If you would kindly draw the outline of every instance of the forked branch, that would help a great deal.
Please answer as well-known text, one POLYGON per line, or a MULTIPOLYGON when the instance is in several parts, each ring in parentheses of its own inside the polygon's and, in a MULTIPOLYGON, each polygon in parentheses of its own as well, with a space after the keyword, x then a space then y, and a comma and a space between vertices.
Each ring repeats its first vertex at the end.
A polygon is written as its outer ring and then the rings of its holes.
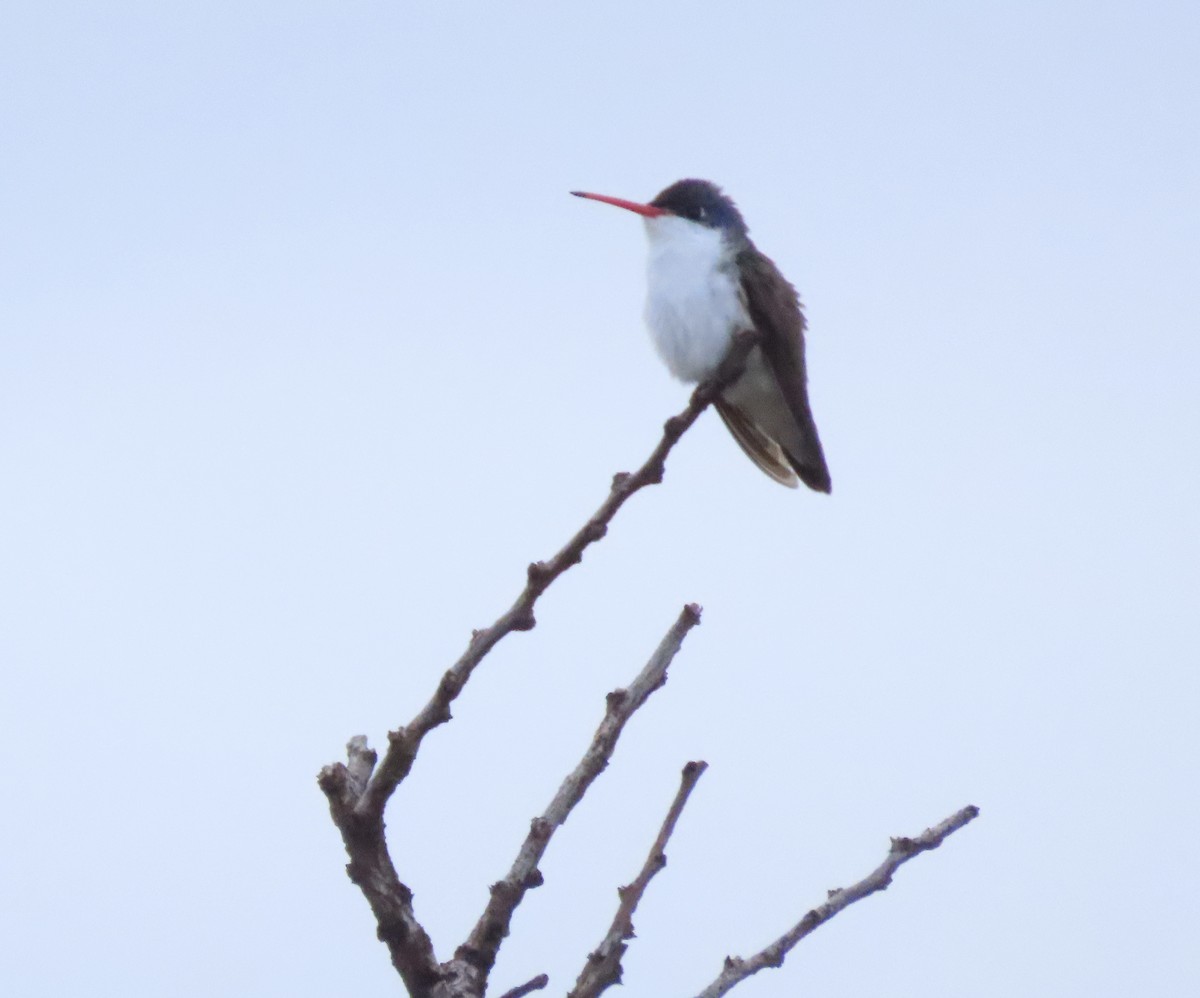
MULTIPOLYGON (((381 761, 362 736, 357 736, 347 745, 348 761, 324 766, 318 778, 350 859, 348 874, 364 893, 377 920, 379 938, 387 944, 393 961, 411 995, 448 995, 459 982, 446 975, 448 965, 439 964, 430 939, 414 914, 411 891, 399 878, 387 847, 383 822, 385 806, 400 782, 409 774, 425 735, 451 718, 450 708, 483 657, 507 634, 535 626, 534 607, 539 597, 563 572, 580 561, 586 548, 603 537, 616 513, 636 491, 662 480, 666 458, 683 434, 728 384, 739 376, 758 338, 751 330, 736 334, 728 355, 714 376, 696 388, 684 410, 666 422, 660 441, 638 471, 615 475, 607 498, 583 526, 550 560, 529 565, 526 584, 513 605, 490 626, 474 632, 466 650, 442 677, 431 699, 408 726, 389 732, 387 748, 381 761)), ((489 969, 511 916, 511 907, 499 922, 489 921, 490 932, 499 927, 501 933, 478 948, 479 925, 465 949, 479 953, 489 969)), ((473 974, 468 983, 482 994, 484 980, 473 974)))
POLYGON ((501 943, 508 934, 513 915, 528 889, 542 885, 542 876, 537 866, 554 833, 565 821, 595 779, 607 766, 626 723, 651 695, 665 683, 667 668, 679 650, 685 635, 700 622, 700 607, 689 603, 629 687, 608 693, 605 715, 581 761, 564 781, 544 813, 532 821, 530 829, 507 876, 492 886, 488 904, 466 942, 456 953, 454 963, 461 961, 466 965, 461 970, 487 975, 495 961, 501 943))

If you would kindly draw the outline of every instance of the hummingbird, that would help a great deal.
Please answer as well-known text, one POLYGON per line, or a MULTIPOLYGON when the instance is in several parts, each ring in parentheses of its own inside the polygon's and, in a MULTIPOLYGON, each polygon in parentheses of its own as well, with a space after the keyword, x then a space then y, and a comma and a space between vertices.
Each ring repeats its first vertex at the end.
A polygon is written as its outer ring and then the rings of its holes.
POLYGON ((697 383, 713 375, 728 352, 735 332, 753 328, 761 337, 747 358, 744 373, 715 400, 715 408, 739 445, 758 467, 777 482, 795 489, 800 481, 815 491, 830 493, 831 482, 807 395, 804 335, 806 324, 797 292, 770 259, 758 250, 736 205, 718 186, 706 180, 684 179, 668 186, 647 204, 578 190, 570 193, 623 208, 642 216, 649 242, 645 318, 659 355, 673 375, 686 383, 697 383))

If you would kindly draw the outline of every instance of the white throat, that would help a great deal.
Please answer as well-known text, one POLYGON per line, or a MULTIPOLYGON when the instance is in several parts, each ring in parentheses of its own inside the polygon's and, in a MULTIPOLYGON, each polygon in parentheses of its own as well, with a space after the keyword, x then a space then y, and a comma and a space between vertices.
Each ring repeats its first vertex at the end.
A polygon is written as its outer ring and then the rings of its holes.
POLYGON ((725 242, 722 231, 677 216, 665 215, 644 220, 649 241, 648 286, 645 317, 657 351, 673 375, 685 382, 699 382, 713 373, 726 354, 734 331, 751 326, 743 300, 732 247, 725 242))

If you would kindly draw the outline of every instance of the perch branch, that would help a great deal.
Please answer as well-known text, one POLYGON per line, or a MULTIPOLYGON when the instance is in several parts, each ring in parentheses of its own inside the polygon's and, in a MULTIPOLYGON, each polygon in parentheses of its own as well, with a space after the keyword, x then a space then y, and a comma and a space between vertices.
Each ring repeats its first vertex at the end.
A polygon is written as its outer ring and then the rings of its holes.
POLYGON ((727 957, 723 969, 716 979, 699 994, 698 998, 719 998, 745 979, 763 969, 780 967, 787 954, 802 939, 851 904, 888 887, 897 869, 914 856, 938 847, 951 834, 978 816, 980 810, 974 806, 967 806, 915 838, 893 838, 887 856, 882 864, 865 878, 848 888, 831 891, 825 903, 809 911, 796 925, 770 945, 750 958, 727 957))
POLYGON ((483 657, 507 634, 535 627, 534 607, 539 597, 563 572, 581 561, 585 549, 605 536, 608 526, 622 505, 636 492, 663 479, 666 458, 679 439, 727 385, 738 378, 758 338, 754 331, 741 331, 734 338, 732 348, 714 376, 695 389, 685 410, 665 422, 662 438, 643 465, 632 474, 622 473, 615 475, 607 498, 576 534, 550 559, 529 564, 525 587, 511 607, 490 626, 475 632, 462 656, 444 674, 433 697, 408 726, 389 733, 389 744, 385 755, 354 808, 359 815, 382 818, 383 808, 398 784, 409 774, 422 740, 429 731, 450 719, 450 707, 483 657))
POLYGON ((627 689, 617 689, 608 694, 605 714, 580 762, 564 781, 544 813, 532 821, 530 829, 509 872, 504 879, 492 885, 488 904, 467 940, 456 952, 451 964, 459 974, 474 973, 485 980, 494 963, 502 941, 508 934, 513 914, 528 890, 541 884, 543 879, 538 865, 556 829, 563 824, 597 776, 606 768, 626 722, 666 680, 667 668, 679 650, 685 636, 700 620, 701 607, 690 603, 683 610, 639 674, 627 689))
POLYGON ((667 863, 665 848, 689 796, 707 766, 704 761, 694 761, 686 764, 682 772, 680 786, 656 839, 641 870, 633 882, 618 890, 619 904, 617 912, 605 937, 595 951, 589 954, 587 962, 568 998, 595 998, 612 985, 621 983, 622 973, 621 959, 627 948, 626 941, 635 937, 632 917, 650 881, 667 863))

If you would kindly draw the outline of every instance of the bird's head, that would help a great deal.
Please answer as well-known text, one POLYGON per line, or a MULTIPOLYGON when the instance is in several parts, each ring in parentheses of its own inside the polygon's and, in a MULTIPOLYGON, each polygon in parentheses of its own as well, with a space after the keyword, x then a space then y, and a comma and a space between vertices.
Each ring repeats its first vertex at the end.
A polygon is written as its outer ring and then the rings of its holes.
POLYGON ((671 184, 646 204, 609 196, 579 191, 570 192, 576 196, 608 203, 642 215, 650 227, 656 219, 677 218, 711 229, 719 230, 729 239, 741 239, 747 235, 748 229, 734 202, 716 185, 706 180, 684 179, 671 184))

